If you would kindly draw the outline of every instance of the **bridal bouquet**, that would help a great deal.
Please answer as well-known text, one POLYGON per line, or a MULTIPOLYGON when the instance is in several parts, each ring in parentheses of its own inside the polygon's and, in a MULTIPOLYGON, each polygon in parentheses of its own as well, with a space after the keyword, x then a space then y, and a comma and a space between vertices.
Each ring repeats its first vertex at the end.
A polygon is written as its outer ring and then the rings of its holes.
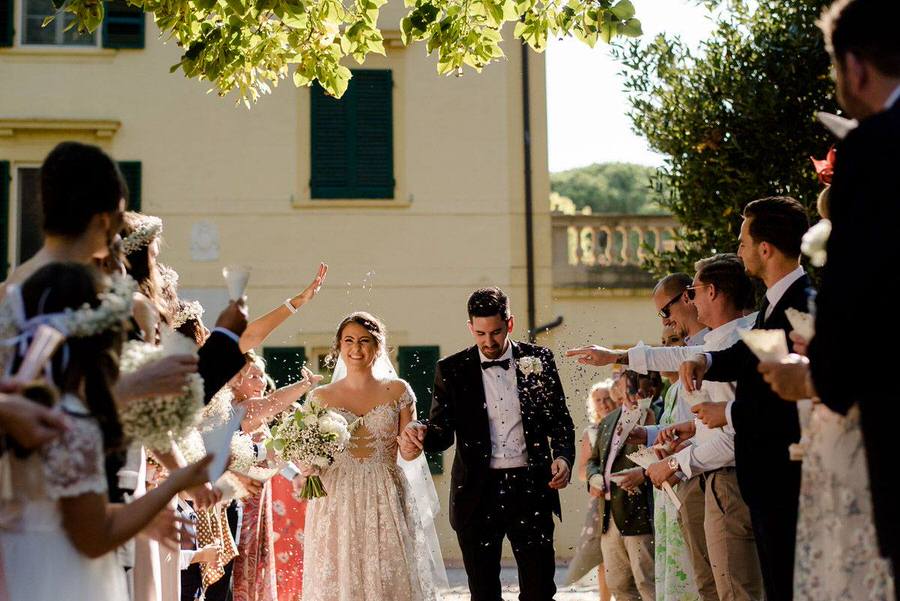
MULTIPOLYGON (((197 373, 188 375, 188 384, 180 394, 153 397, 133 401, 119 413, 125 435, 138 441, 151 450, 165 452, 170 449, 172 441, 184 438, 196 424, 203 408, 204 384, 202 377, 197 373)), ((128 342, 123 348, 120 359, 120 368, 123 373, 131 373, 151 363, 171 355, 197 353, 196 345, 186 337, 168 329, 162 331, 162 345, 156 346, 138 341, 128 342)))
MULTIPOLYGON (((336 412, 332 411, 313 401, 308 401, 291 412, 286 413, 279 423, 272 428, 272 438, 266 443, 284 460, 318 468, 324 468, 331 464, 337 454, 343 451, 350 439, 350 428, 346 419, 336 412)), ((326 496, 326 492, 318 475, 312 475, 308 477, 300 496, 309 499, 326 496)))

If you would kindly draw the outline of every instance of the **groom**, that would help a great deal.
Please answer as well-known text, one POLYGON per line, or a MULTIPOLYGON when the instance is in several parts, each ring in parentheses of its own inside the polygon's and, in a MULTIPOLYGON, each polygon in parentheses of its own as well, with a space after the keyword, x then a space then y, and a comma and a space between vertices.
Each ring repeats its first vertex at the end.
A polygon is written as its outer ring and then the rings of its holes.
POLYGON ((501 601, 500 560, 504 535, 509 539, 518 567, 521 601, 551 601, 556 591, 554 580, 553 513, 561 517, 558 491, 568 484, 575 455, 574 428, 552 353, 548 349, 508 339, 515 325, 507 296, 497 287, 476 290, 468 300, 468 326, 476 345, 438 362, 430 420, 412 424, 402 433, 400 443, 407 452, 442 452, 457 442, 450 490, 450 522, 459 538, 472 601, 501 601))

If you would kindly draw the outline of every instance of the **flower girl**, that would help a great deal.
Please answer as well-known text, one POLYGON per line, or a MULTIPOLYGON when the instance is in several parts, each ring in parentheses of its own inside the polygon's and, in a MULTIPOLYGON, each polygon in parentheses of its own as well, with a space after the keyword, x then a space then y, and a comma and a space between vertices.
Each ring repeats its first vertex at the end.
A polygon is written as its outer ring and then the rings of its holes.
POLYGON ((48 378, 61 394, 56 407, 68 417, 68 431, 39 450, 28 455, 5 453, 7 482, 3 492, 4 518, 0 532, 7 591, 10 601, 64 598, 73 601, 123 601, 127 599, 125 575, 113 551, 155 519, 168 519, 170 528, 175 529, 174 518, 161 512, 176 492, 206 482, 208 458, 173 473, 162 485, 124 508, 108 502, 104 459, 107 452, 122 446, 122 431, 111 389, 118 376, 118 353, 122 339, 122 325, 130 315, 132 290, 122 293, 122 285, 106 291, 94 269, 74 263, 54 263, 37 270, 19 289, 12 288, 6 298, 6 312, 12 315, 19 332, 19 348, 25 347, 38 325, 49 324, 61 330, 68 339, 49 361, 48 378))

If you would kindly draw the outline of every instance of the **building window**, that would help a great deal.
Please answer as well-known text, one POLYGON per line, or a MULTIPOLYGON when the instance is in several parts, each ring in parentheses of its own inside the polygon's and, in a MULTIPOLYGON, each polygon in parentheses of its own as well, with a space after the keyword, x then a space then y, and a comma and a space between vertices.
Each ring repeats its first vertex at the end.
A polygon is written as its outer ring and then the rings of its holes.
POLYGON ((34 256, 40 248, 43 242, 42 225, 43 220, 41 203, 39 198, 40 172, 39 167, 19 167, 16 171, 16 192, 17 196, 16 205, 16 250, 15 254, 16 264, 20 264, 34 256))
POLYGON ((306 363, 306 353, 304 347, 263 347, 263 357, 266 363, 266 372, 274 381, 277 387, 287 386, 302 379, 301 369, 306 363))
POLYGON ((311 199, 394 199, 393 144, 393 83, 391 70, 354 70, 348 89, 340 100, 328 96, 317 83, 311 87, 311 199))
POLYGON ((20 13, 22 17, 21 38, 21 45, 89 46, 97 46, 97 32, 90 34, 80 34, 74 26, 66 30, 75 18, 73 14, 66 12, 57 11, 53 4, 52 0, 21 0, 22 9, 20 13), (57 17, 46 26, 43 26, 44 20, 53 15, 57 17))

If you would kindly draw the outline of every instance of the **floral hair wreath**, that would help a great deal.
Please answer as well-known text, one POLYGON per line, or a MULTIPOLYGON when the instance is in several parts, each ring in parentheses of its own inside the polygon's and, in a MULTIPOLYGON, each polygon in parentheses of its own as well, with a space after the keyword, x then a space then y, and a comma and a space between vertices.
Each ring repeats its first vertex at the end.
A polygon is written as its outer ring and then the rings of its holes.
POLYGON ((204 313, 204 310, 201 304, 197 301, 184 301, 179 304, 178 309, 172 318, 172 327, 176 329, 188 321, 193 320, 200 321, 204 313))
POLYGON ((40 325, 48 325, 58 330, 66 337, 90 337, 109 330, 117 330, 123 328, 132 314, 133 297, 137 284, 128 276, 117 275, 109 278, 109 287, 98 295, 99 305, 95 307, 85 304, 77 309, 67 308, 61 312, 36 315, 30 319, 26 318, 21 292, 18 286, 11 286, 0 318, 4 323, 0 330, 7 332, 10 325, 21 335, 28 336, 40 325))
POLYGON ((167 265, 159 264, 158 267, 159 273, 165 286, 169 287, 174 290, 177 290, 179 281, 179 275, 175 269, 167 265))
POLYGON ((148 245, 163 232, 163 224, 160 218, 153 216, 144 215, 133 232, 124 238, 122 244, 122 250, 126 256, 148 245))

